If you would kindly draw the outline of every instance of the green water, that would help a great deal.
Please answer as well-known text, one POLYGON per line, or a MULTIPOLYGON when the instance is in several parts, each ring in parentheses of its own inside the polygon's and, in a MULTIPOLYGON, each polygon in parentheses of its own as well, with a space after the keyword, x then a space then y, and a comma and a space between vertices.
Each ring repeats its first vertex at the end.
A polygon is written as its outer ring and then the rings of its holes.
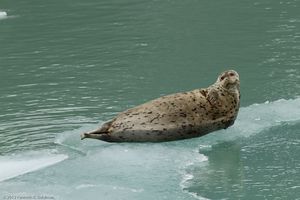
POLYGON ((46 195, 58 199, 155 199, 300 199, 300 187, 299 133, 300 125, 300 0, 274 1, 270 0, 250 1, 227 0, 222 2, 213 0, 192 1, 168 0, 137 1, 129 0, 95 1, 87 0, 40 1, 0 0, 0 199, 10 195, 46 195), (235 125, 225 131, 219 131, 197 139, 157 144, 111 144, 88 140, 80 142, 79 133, 95 128, 121 111, 162 95, 208 86, 215 81, 219 73, 230 68, 238 71, 241 79, 242 109, 235 125), (7 16, 1 15, 5 11, 7 16))

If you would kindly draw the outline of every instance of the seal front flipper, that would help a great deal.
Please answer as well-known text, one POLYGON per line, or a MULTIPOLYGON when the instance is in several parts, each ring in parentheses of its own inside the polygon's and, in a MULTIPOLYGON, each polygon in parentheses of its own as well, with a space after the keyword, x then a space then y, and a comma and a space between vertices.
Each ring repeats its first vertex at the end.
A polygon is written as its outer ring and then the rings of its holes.
POLYGON ((217 106, 219 97, 218 91, 214 90, 216 89, 212 89, 208 92, 207 97, 207 99, 209 103, 213 106, 217 106))
POLYGON ((224 129, 226 129, 234 124, 234 119, 231 119, 223 124, 225 125, 224 129))

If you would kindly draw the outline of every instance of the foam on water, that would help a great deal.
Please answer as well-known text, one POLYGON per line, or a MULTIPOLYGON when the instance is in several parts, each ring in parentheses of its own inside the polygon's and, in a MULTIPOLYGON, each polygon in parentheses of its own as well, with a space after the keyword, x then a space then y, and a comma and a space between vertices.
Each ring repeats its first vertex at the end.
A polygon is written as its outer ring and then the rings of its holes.
POLYGON ((7 18, 8 16, 7 17, 7 12, 3 11, 0 11, 0 20, 3 19, 7 18))
POLYGON ((68 158, 68 156, 63 154, 44 153, 30 152, 30 153, 8 156, 4 156, 0 157, 0 182, 9 179, 25 174, 31 172, 53 165, 64 160, 68 158))

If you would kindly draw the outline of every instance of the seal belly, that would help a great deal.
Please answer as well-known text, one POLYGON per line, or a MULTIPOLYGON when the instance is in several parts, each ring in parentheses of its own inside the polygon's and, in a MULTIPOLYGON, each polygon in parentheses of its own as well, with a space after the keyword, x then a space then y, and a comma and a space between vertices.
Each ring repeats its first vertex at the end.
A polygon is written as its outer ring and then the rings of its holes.
MULTIPOLYGON (((150 119, 143 119, 141 118, 137 121, 143 121, 140 123, 132 124, 130 120, 128 125, 123 123, 125 122, 121 119, 119 120, 123 122, 118 123, 118 120, 114 123, 109 131, 110 141, 117 142, 158 142, 169 141, 192 138, 202 136, 214 131, 226 128, 229 126, 227 122, 228 121, 227 117, 220 117, 213 120, 206 117, 199 115, 203 117, 188 116, 181 118, 177 118, 176 122, 173 117, 167 117, 159 118, 157 123, 150 119)), ((136 119, 132 121, 137 122, 136 119)))
POLYGON ((210 123, 203 124, 196 126, 190 126, 182 125, 181 127, 167 128, 162 129, 160 128, 155 129, 154 127, 150 129, 146 129, 138 130, 140 129, 125 130, 115 131, 108 135, 110 136, 109 140, 112 142, 158 142, 171 141, 191 138, 198 137, 205 135, 213 131, 219 130, 225 128, 225 125, 218 120, 218 121, 210 123))

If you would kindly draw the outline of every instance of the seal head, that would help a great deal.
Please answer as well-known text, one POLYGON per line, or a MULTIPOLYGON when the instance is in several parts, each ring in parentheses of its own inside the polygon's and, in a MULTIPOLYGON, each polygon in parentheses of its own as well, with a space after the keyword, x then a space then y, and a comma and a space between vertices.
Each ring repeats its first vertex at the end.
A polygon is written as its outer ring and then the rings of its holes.
POLYGON ((237 72, 233 70, 229 70, 224 72, 218 77, 217 82, 218 83, 224 88, 230 91, 235 92, 237 91, 235 90, 239 90, 240 83, 239 76, 237 72))

